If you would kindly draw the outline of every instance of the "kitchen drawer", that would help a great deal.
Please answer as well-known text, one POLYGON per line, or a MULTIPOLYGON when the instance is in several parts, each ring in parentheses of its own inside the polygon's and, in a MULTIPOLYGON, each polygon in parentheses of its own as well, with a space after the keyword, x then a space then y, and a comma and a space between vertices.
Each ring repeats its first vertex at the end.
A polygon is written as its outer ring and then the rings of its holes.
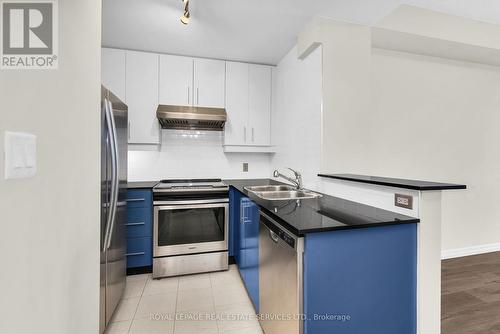
POLYGON ((152 265, 152 237, 144 237, 142 238, 131 238, 127 239, 127 268, 132 268, 150 266, 152 265))
POLYGON ((128 216, 126 225, 127 229, 127 238, 148 237, 152 237, 153 228, 152 227, 152 208, 128 208, 128 216))
POLYGON ((128 208, 151 208, 152 206, 152 191, 148 189, 147 190, 141 189, 139 190, 128 190, 127 194, 127 198, 128 208))

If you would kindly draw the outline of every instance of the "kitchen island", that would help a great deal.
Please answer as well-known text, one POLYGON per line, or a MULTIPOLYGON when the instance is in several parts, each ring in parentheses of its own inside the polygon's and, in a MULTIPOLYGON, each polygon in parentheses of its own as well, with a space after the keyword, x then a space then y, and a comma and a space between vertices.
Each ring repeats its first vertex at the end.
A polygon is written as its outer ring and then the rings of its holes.
POLYGON ((419 219, 339 198, 326 195, 315 199, 280 201, 264 200, 244 188, 250 186, 282 184, 269 179, 249 180, 224 180, 230 187, 230 228, 231 234, 230 253, 234 255, 246 286, 257 312, 268 319, 261 319, 261 324, 266 334, 283 333, 376 333, 385 334, 416 333, 417 229, 419 219), (292 319, 274 318, 276 312, 292 319))

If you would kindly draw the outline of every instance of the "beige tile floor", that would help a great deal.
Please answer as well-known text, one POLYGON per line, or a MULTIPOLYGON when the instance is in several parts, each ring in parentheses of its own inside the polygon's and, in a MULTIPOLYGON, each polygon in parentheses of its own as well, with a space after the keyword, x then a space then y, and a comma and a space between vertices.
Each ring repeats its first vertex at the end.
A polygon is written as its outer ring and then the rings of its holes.
POLYGON ((127 276, 127 286, 122 299, 105 334, 255 334, 262 334, 254 309, 244 287, 236 267, 232 265, 228 271, 153 280, 150 275, 127 276))

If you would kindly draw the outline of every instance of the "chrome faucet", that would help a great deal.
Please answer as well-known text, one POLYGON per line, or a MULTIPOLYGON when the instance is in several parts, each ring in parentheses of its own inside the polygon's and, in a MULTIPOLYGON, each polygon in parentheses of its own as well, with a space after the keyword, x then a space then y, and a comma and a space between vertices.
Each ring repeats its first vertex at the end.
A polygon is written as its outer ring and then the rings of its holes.
POLYGON ((279 178, 280 177, 294 184, 299 190, 303 188, 302 179, 302 177, 300 173, 290 168, 287 169, 291 170, 295 175, 295 179, 292 178, 282 174, 277 170, 274 171, 273 175, 275 178, 279 178))

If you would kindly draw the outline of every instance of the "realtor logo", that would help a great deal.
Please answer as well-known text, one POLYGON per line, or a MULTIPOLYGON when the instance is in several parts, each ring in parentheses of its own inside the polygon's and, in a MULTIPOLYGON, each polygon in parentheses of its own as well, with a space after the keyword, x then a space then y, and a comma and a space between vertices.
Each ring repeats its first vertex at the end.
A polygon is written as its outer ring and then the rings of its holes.
POLYGON ((1 12, 0 17, 2 21, 1 65, 0 68, 5 69, 53 69, 57 68, 57 10, 57 4, 53 1, 40 1, 36 2, 14 1, 1 1, 1 12))

